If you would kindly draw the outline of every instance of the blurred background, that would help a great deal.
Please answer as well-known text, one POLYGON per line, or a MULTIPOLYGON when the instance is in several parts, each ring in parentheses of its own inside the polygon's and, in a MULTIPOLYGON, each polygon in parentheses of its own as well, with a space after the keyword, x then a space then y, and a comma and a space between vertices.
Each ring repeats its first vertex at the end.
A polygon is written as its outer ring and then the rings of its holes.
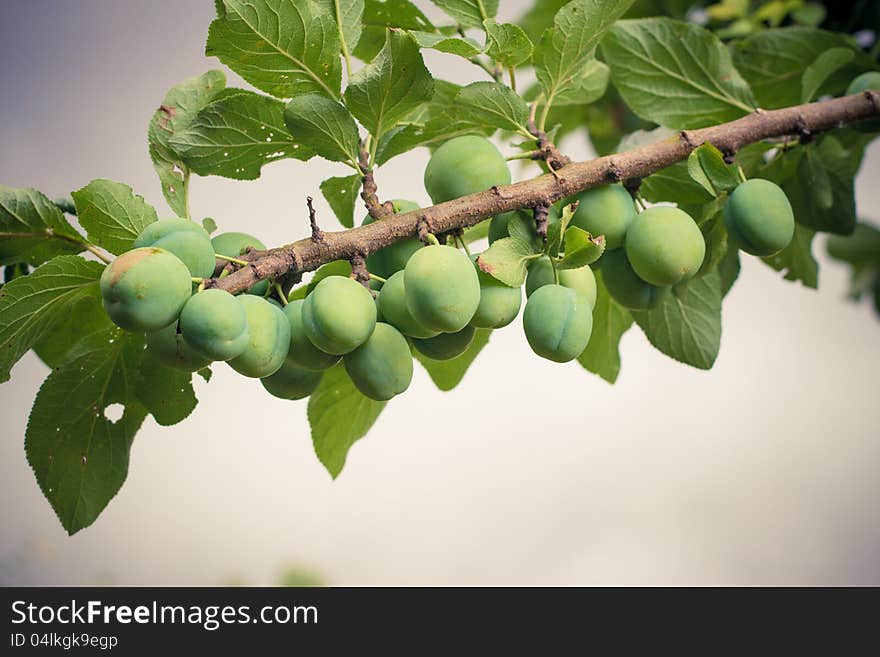
MULTIPOLYGON (((210 386, 194 376, 200 404, 189 420, 162 430, 149 418, 135 440, 127 483, 94 525, 69 538, 43 498, 24 456, 23 441, 29 408, 48 369, 35 357, 26 355, 0 390, 0 585, 180 585, 318 583, 335 585, 880 584, 880 323, 868 305, 847 302, 847 269, 827 261, 822 237, 813 246, 821 264, 819 292, 792 284, 754 258, 743 256, 743 274, 726 300, 721 354, 710 373, 687 368, 652 349, 636 326, 623 337, 620 381, 612 387, 574 363, 559 366, 532 355, 518 322, 494 335, 458 389, 442 394, 418 366, 410 391, 390 403, 368 436, 354 446, 339 480, 333 481, 314 456, 303 402, 284 402, 267 395, 259 384, 218 365, 210 386)), ((1 0, 0 10, 0 183, 16 187, 33 186, 56 198, 100 176, 126 182, 167 216, 168 212, 147 153, 146 131, 150 117, 171 85, 220 64, 202 53, 214 9, 211 0, 1 0)), ((322 179, 348 173, 329 163, 287 161, 268 165, 256 183, 194 177, 191 187, 193 217, 212 216, 223 230, 245 230, 274 245, 303 236, 309 227, 303 199, 314 194, 323 227, 337 226, 317 187, 322 179)), ((420 178, 429 153, 423 149, 392 161, 377 173, 382 196, 429 203, 420 178)), ((860 217, 880 221, 880 142, 872 144, 856 183, 860 217)), ((428 52, 425 59, 434 74, 463 84, 480 78, 480 71, 450 55, 428 52)), ((593 156, 584 134, 568 136, 562 149, 577 160, 593 156)), ((500 19, 513 20, 528 8, 522 0, 502 0, 500 19)), ((538 173, 528 166, 513 169, 518 180, 538 173)), ((427 0, 416 1, 431 18, 437 14, 427 0)), ((244 84, 227 70, 230 87, 244 84)))

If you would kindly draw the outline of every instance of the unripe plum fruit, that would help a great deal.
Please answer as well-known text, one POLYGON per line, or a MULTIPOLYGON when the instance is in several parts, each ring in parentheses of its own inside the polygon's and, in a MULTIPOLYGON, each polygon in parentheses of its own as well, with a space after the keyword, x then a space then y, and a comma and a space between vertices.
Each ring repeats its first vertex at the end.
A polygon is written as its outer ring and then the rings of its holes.
POLYGON ((761 179, 751 179, 737 186, 726 201, 723 212, 724 222, 729 234, 738 248, 753 255, 768 256, 776 253, 788 246, 794 236, 795 224, 793 210, 787 197, 781 188, 772 182, 761 179))
POLYGON ((690 278, 699 270, 705 255, 705 241, 699 228, 691 217, 680 209, 669 206, 653 206, 639 213, 627 230, 625 248, 631 266, 639 277, 655 286, 671 286, 690 278))
POLYGON ((579 356, 587 346, 592 330, 592 311, 584 295, 561 285, 552 284, 543 286, 537 290, 528 298, 523 317, 523 326, 529 345, 535 353, 544 358, 557 362, 567 362, 579 356))
POLYGON ((424 173, 425 188, 435 204, 440 203, 481 191, 487 190, 496 185, 507 185, 512 181, 505 158, 493 143, 484 137, 475 135, 467 135, 454 138, 441 145, 432 155, 424 173))
MULTIPOLYGON (((512 287, 505 284, 484 272, 475 263, 480 287, 480 300, 476 311, 469 324, 478 328, 500 328, 509 325, 519 312, 522 301, 522 291, 520 286, 512 287)), ((476 259, 477 255, 473 255, 472 260, 476 259)))
POLYGON ((425 328, 411 314, 406 302, 404 271, 398 271, 388 278, 381 290, 376 300, 378 311, 383 321, 395 327, 406 336, 425 339, 437 335, 438 331, 425 328))
POLYGON ((180 330, 186 343, 198 352, 215 361, 227 361, 242 354, 248 344, 249 334, 245 310, 238 298, 221 289, 212 288, 198 292, 189 299, 181 312, 180 319, 180 330))
POLYGON ((343 357, 344 366, 350 378, 361 393, 375 401, 386 401, 406 390, 410 384, 413 373, 412 355, 406 339, 397 329, 387 323, 377 323, 373 332, 365 343, 343 357))
POLYGON ((639 278, 633 270, 623 249, 619 249, 611 252, 606 251, 600 261, 601 265, 602 279, 609 294, 619 305, 632 310, 646 310, 656 307, 669 293, 670 287, 656 287, 639 278))
POLYGON ((134 248, 147 247, 155 247, 162 248, 174 254, 187 266, 193 277, 209 278, 213 275, 216 260, 210 237, 205 229, 191 220, 180 218, 170 218, 151 223, 142 231, 133 244, 134 248))
MULTIPOLYGON (((871 71, 862 74, 853 79, 846 91, 846 95, 859 94, 871 89, 880 93, 880 72, 875 71, 871 71)), ((854 128, 861 132, 875 132, 880 131, 880 119, 869 119, 861 121, 852 124, 854 128)))
POLYGON ((283 310, 290 324, 290 345, 287 359, 300 367, 316 371, 328 369, 339 361, 340 356, 329 354, 315 347, 307 337, 302 318, 302 311, 305 299, 298 299, 290 302, 283 310))
POLYGON ((480 301, 480 285, 476 270, 470 259, 461 251, 447 245, 436 245, 420 248, 410 259, 404 271, 404 284, 407 307, 415 320, 427 329, 451 333, 459 331, 472 320, 480 301))
POLYGON ((103 271, 100 281, 100 286, 104 308, 114 323, 126 330, 137 332, 157 331, 177 320, 181 310, 192 294, 192 276, 185 264, 173 254, 160 248, 146 247, 131 250, 119 256, 103 271))
POLYGON ((329 354, 342 355, 351 352, 367 340, 375 327, 377 314, 375 301, 369 291, 354 279, 346 277, 333 275, 322 279, 314 289, 306 298, 302 310, 303 327, 308 338, 319 349, 329 354))
POLYGON ((164 365, 171 368, 188 372, 194 372, 208 366, 212 361, 189 346, 178 331, 177 324, 173 323, 157 331, 146 333, 146 340, 147 352, 164 365))
POLYGON ((611 184, 582 192, 577 198, 579 202, 570 224, 588 232, 594 236, 605 235, 606 250, 617 249, 623 245, 627 229, 637 215, 636 208, 630 193, 620 184, 611 184))
MULTIPOLYGON (((595 306, 597 294, 595 275, 589 265, 580 268, 559 270, 559 284, 563 286, 577 291, 584 295, 592 308, 595 306)), ((533 262, 528 271, 526 281, 526 297, 530 296, 538 289, 546 285, 556 284, 552 262, 546 257, 542 257, 533 262)))
POLYGON ((413 346, 422 354, 434 360, 449 360, 463 354, 468 348, 473 340, 475 333, 475 327, 468 325, 459 331, 452 333, 442 333, 434 337, 426 339, 412 339, 413 346))
POLYGON ((301 367, 288 357, 279 369, 271 375, 260 379, 262 385, 270 394, 278 398, 288 400, 298 400, 309 396, 317 387, 321 380, 323 373, 319 371, 311 370, 301 367))
MULTIPOLYGON (((372 273, 386 279, 396 272, 402 270, 411 256, 423 245, 417 238, 410 238, 393 243, 368 256, 366 262, 368 270, 372 273)), ((419 210, 419 205, 411 201, 396 199, 391 201, 394 213, 399 214, 419 210)), ((376 220, 369 214, 363 220, 362 225, 367 225, 372 223, 376 220)))
MULTIPOLYGON (((257 250, 266 250, 266 245, 257 238, 249 234, 241 232, 226 232, 214 236, 211 241, 215 254, 236 258, 243 254, 248 247, 252 247, 257 250)), ((259 296, 265 296, 268 289, 269 284, 267 280, 263 280, 248 288, 247 293, 259 296)))
POLYGON ((237 357, 229 361, 229 365, 236 371, 245 376, 253 378, 265 378, 276 372, 286 360, 290 342, 290 325, 282 310, 264 299, 253 295, 242 295, 237 298, 244 308, 246 314, 249 337, 245 350, 237 357))

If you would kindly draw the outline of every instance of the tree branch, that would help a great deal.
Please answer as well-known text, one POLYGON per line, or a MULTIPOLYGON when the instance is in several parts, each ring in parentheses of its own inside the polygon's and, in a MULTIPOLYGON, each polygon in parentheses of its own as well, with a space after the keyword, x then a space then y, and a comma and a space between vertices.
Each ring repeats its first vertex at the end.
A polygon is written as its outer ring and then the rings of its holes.
POLYGON ((706 128, 682 131, 679 137, 586 162, 572 163, 551 174, 481 192, 419 210, 385 217, 382 221, 343 231, 324 233, 322 243, 308 238, 261 253, 250 264, 221 279, 213 279, 209 285, 237 294, 260 280, 281 276, 292 270, 298 273, 313 270, 330 261, 368 255, 397 241, 418 235, 419 225, 428 222, 432 232, 443 233, 470 226, 499 213, 547 204, 591 188, 630 179, 640 179, 686 158, 692 150, 708 141, 725 154, 734 154, 742 147, 765 139, 790 135, 801 136, 805 130, 813 134, 867 118, 880 116, 880 95, 872 90, 865 93, 769 111, 760 110, 734 121, 706 128))

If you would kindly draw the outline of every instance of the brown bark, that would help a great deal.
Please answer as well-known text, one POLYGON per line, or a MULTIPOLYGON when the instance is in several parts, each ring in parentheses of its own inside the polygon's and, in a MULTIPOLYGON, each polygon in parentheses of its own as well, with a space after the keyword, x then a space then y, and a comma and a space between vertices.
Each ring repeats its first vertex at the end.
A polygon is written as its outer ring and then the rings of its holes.
POLYGON ((251 255, 249 265, 221 279, 213 279, 206 284, 235 293, 241 292, 262 279, 278 277, 292 270, 297 273, 313 270, 330 261, 365 256, 396 241, 418 235, 420 225, 427 223, 434 233, 443 233, 470 226, 499 213, 551 203, 579 192, 613 182, 642 178, 686 158, 693 149, 708 141, 729 156, 746 145, 770 138, 821 132, 871 117, 880 116, 880 93, 868 92, 770 111, 760 110, 731 122, 694 130, 682 131, 678 137, 617 154, 588 161, 568 164, 553 174, 546 174, 524 181, 494 188, 416 211, 386 217, 368 225, 337 232, 324 232, 321 242, 309 237, 287 245, 251 255))

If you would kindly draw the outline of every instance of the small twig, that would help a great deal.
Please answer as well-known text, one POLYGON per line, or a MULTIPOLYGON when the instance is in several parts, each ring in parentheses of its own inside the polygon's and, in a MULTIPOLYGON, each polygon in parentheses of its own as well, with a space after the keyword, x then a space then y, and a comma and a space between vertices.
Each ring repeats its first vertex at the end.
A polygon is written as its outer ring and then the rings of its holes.
POLYGON ((628 191, 634 200, 638 195, 642 180, 642 179, 637 177, 635 178, 630 178, 624 181, 623 184, 624 188, 628 191))
POLYGON ((350 262, 352 269, 352 277, 367 289, 371 291, 370 284, 370 275, 366 265, 366 261, 364 255, 360 253, 357 253, 351 257, 350 262))
POLYGON ((542 240, 546 242, 547 238, 548 217, 549 211, 549 205, 544 204, 533 207, 533 211, 536 231, 542 240))
POLYGON ((557 171, 571 162, 570 158, 562 154, 552 141, 548 139, 547 134, 536 126, 534 119, 530 118, 527 124, 528 131, 535 138, 536 142, 538 156, 532 159, 540 159, 545 161, 551 173, 558 179, 557 171))
POLYGON ((373 170, 370 164, 370 156, 365 143, 362 139, 359 144, 358 165, 362 175, 362 188, 361 197, 370 216, 375 219, 379 219, 392 213, 393 209, 386 208, 379 200, 378 195, 378 189, 375 179, 373 170))
POLYGON ((313 198, 309 195, 306 200, 309 212, 309 216, 311 231, 311 240, 316 243, 325 243, 324 234, 317 224, 316 216, 316 212, 313 205, 313 198))
POLYGON ((243 266, 249 265, 248 261, 215 253, 215 259, 219 259, 243 266))
POLYGON ((282 288, 282 287, 276 279, 273 283, 273 287, 280 300, 285 307, 289 304, 289 301, 282 288))

